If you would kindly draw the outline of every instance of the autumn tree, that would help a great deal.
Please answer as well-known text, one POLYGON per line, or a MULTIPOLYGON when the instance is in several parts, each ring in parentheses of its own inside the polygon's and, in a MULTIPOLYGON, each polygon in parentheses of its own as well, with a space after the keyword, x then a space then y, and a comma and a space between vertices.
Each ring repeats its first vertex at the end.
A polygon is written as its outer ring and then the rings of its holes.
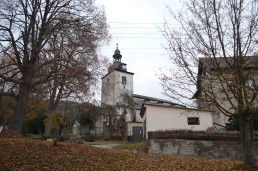
POLYGON ((24 127, 23 130, 24 133, 43 134, 45 129, 44 122, 46 118, 47 114, 47 105, 46 101, 41 99, 41 98, 34 97, 30 97, 29 101, 28 101, 26 110, 24 127))
MULTIPOLYGON (((13 129, 21 133, 24 120, 25 112, 26 108, 26 104, 30 95, 35 88, 37 86, 47 82, 53 79, 53 71, 49 69, 49 65, 54 61, 50 58, 46 57, 46 48, 52 35, 57 33, 63 29, 74 25, 80 23, 79 27, 88 27, 89 28, 88 32, 95 28, 105 26, 105 19, 103 19, 103 23, 97 23, 94 19, 98 13, 94 11, 94 0, 88 0, 84 1, 80 0, 26 0, 10 1, 5 0, 1 1, 0 14, 0 33, 1 37, 0 42, 0 59, 7 58, 13 62, 5 63, 1 63, 0 68, 0 77, 3 82, 11 83, 17 87, 17 104, 13 119, 13 129), (92 12, 95 16, 91 16, 92 12), (91 27, 95 25, 97 27, 91 27)), ((104 18, 104 14, 101 10, 101 14, 104 18)))
POLYGON ((16 103, 16 99, 12 97, 8 96, 2 96, 2 99, 0 99, 1 100, 3 101, 0 101, 0 125, 9 125, 11 123, 13 114, 15 107, 16 103))
POLYGON ((188 106, 197 107, 192 104, 193 98, 197 100, 199 109, 212 109, 217 113, 221 113, 230 118, 237 118, 240 131, 243 150, 244 167, 249 168, 256 166, 252 150, 253 146, 253 120, 258 110, 257 105, 257 86, 258 76, 257 71, 258 61, 256 56, 257 48, 255 42, 257 38, 256 32, 257 28, 256 10, 251 1, 241 0, 229 0, 225 1, 219 0, 193 0, 191 1, 186 1, 183 8, 178 14, 169 9, 172 18, 178 22, 181 28, 176 28, 177 25, 172 26, 168 23, 164 25, 162 32, 168 43, 166 48, 170 58, 171 66, 168 71, 163 70, 160 78, 166 95, 188 106))
MULTIPOLYGON (((77 23, 69 24, 64 28, 53 34, 46 45, 46 49, 43 49, 46 58, 44 59, 47 61, 51 60, 52 62, 47 71, 48 72, 52 72, 52 80, 46 83, 43 87, 45 91, 47 100, 49 99, 48 111, 52 114, 56 110, 60 100, 66 99, 80 101, 84 101, 91 100, 96 90, 98 79, 102 72, 106 63, 106 59, 101 56, 98 51, 98 48, 109 39, 109 35, 107 29, 106 19, 103 10, 98 8, 92 4, 88 4, 87 9, 88 13, 87 17, 81 17, 77 23)), ((51 124, 51 122, 45 126, 48 128, 51 124)), ((65 17, 71 18, 72 16, 68 15, 65 17)))

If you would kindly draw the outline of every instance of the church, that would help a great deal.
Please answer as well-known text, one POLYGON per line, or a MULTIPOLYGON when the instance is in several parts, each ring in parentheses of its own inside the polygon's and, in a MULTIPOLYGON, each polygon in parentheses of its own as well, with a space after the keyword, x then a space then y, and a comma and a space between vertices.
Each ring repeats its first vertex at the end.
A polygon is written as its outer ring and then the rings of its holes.
POLYGON ((107 115, 103 116, 101 121, 104 136, 114 139, 124 139, 136 141, 146 139, 151 135, 153 131, 159 130, 180 129, 204 130, 211 126, 212 128, 211 112, 207 111, 200 111, 187 109, 186 107, 166 100, 135 94, 133 92, 133 86, 134 84, 133 79, 134 73, 127 71, 127 64, 121 61, 122 57, 121 53, 117 46, 113 56, 113 64, 108 69, 108 73, 102 77, 101 102, 102 107, 107 106, 115 108, 112 110, 107 110, 107 115), (187 113, 187 115, 182 115, 182 113, 187 113), (179 125, 174 122, 182 123, 179 125), (153 117, 155 119, 149 119, 153 117))

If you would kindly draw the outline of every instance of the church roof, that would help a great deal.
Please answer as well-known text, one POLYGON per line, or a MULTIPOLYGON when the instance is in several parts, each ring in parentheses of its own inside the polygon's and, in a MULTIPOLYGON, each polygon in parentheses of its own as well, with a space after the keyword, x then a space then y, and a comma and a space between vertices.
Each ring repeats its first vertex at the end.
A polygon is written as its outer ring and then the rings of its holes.
POLYGON ((104 78, 113 72, 114 70, 122 72, 129 74, 134 75, 134 73, 123 70, 122 70, 118 68, 112 68, 114 69, 110 72, 109 72, 100 79, 103 79, 104 78))
POLYGON ((165 104, 175 106, 182 106, 180 105, 175 103, 168 100, 161 99, 147 96, 140 95, 136 94, 132 94, 132 98, 133 96, 135 103, 136 101, 136 109, 139 109, 137 110, 141 109, 143 104, 147 102, 150 102, 156 104, 165 104))

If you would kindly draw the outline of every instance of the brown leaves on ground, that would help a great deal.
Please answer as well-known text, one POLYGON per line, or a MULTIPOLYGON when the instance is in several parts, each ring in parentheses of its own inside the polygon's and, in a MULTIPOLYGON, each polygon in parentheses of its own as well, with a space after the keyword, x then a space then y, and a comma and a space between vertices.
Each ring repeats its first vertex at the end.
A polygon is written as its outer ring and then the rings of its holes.
POLYGON ((16 132, 13 130, 10 129, 6 130, 2 130, 0 133, 0 138, 23 138, 23 135, 16 132))
POLYGON ((142 153, 96 148, 81 144, 59 143, 58 147, 53 147, 52 143, 47 141, 38 141, 25 139, 1 138, 0 141, 0 170, 6 168, 13 170, 63 170, 103 170, 108 171, 119 170, 155 170, 153 171, 162 170, 176 171, 181 170, 197 171, 204 170, 215 171, 242 170, 242 161, 232 160, 220 160, 200 158, 184 157, 142 153))

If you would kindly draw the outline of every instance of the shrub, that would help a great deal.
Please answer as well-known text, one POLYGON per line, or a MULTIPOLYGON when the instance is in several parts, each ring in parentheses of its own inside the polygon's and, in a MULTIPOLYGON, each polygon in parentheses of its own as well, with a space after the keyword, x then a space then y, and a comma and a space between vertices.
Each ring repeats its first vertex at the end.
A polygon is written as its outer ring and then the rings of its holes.
POLYGON ((229 132, 223 133, 210 131, 202 131, 184 130, 167 130, 163 131, 159 131, 153 132, 152 137, 150 138, 157 139, 185 139, 202 140, 240 140, 240 136, 239 132, 229 132))
POLYGON ((95 135, 91 133, 86 133, 85 135, 84 133, 83 139, 86 141, 90 142, 94 142, 95 140, 95 135))
POLYGON ((70 137, 72 136, 68 135, 61 135, 59 138, 60 143, 61 142, 64 142, 70 140, 70 137))

